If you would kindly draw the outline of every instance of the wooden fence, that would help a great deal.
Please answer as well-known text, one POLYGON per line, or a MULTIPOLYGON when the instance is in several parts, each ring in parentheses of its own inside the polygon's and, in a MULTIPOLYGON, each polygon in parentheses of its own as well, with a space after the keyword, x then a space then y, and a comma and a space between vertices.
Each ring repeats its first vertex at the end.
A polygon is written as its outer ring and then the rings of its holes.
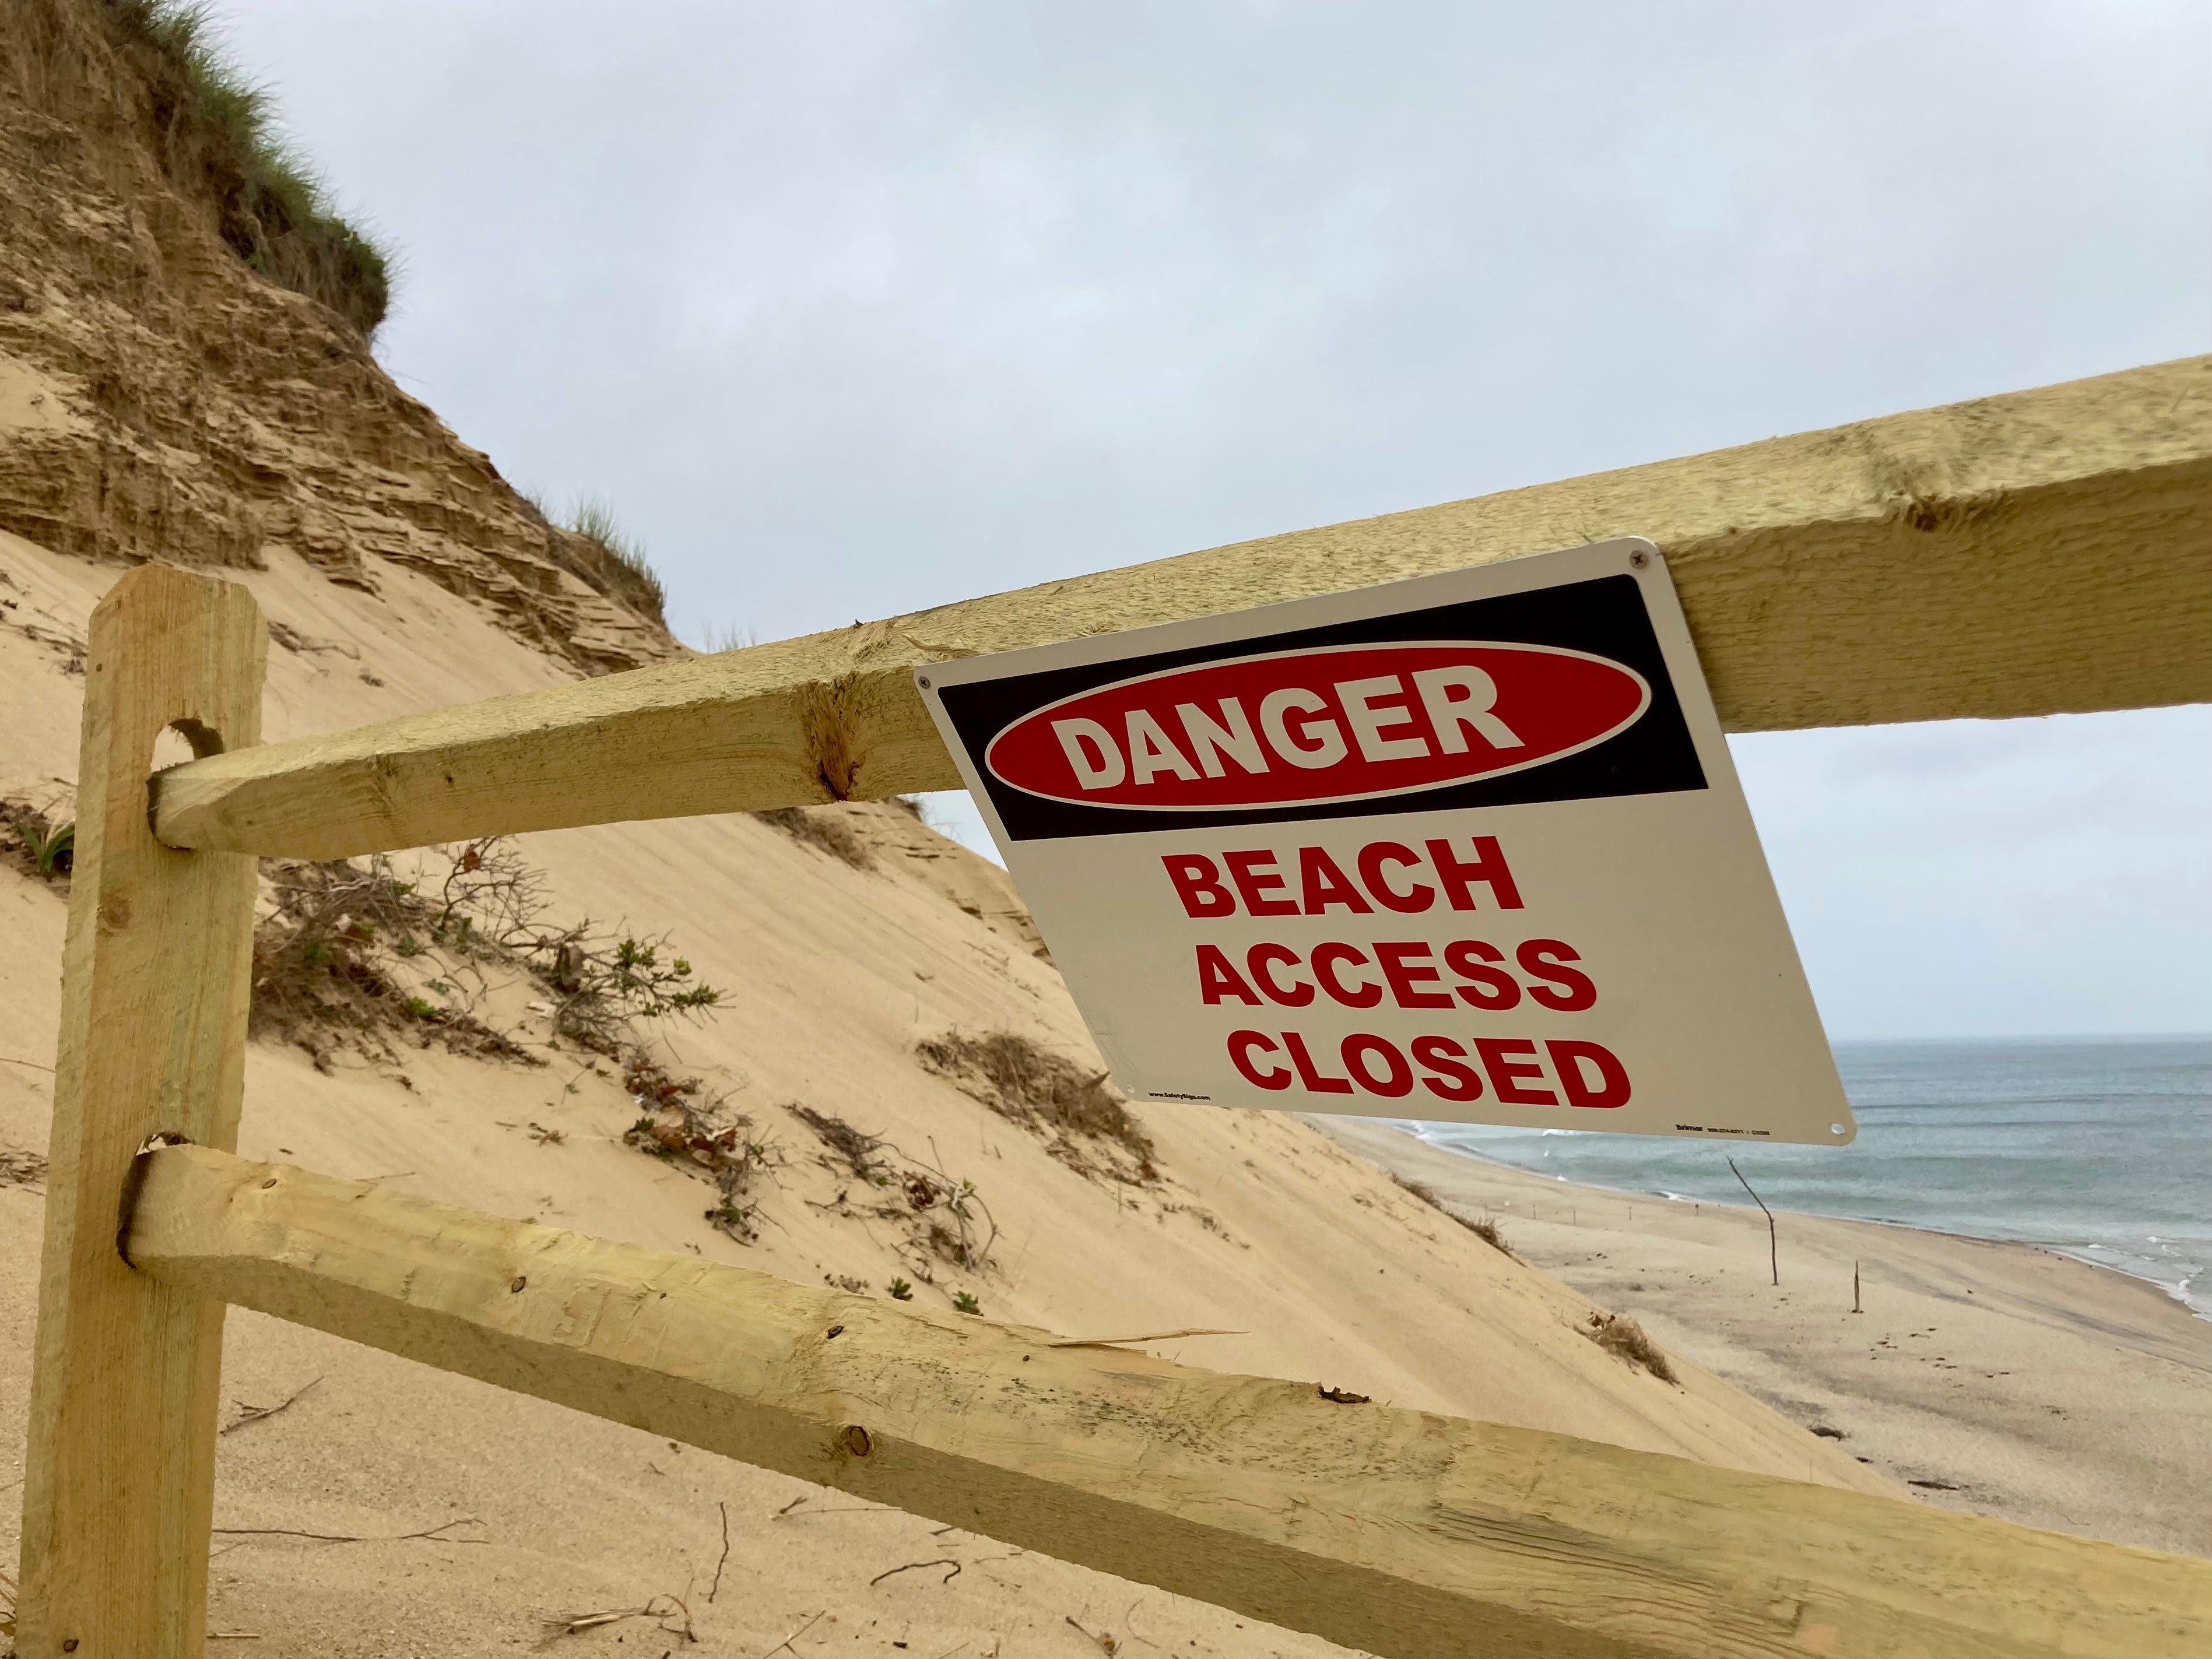
POLYGON ((1395 1659, 1750 1659, 1753 1655, 2142 1659, 2212 1651, 2212 1565, 1558 1436, 1319 1397, 1311 1387, 1050 1346, 1044 1337, 455 1208, 236 1156, 258 854, 331 858, 508 831, 884 795, 958 783, 908 678, 919 664, 1300 596, 1633 532, 1667 551, 1724 720, 1738 730, 2212 701, 2212 358, 2202 358, 1227 549, 814 636, 264 747, 257 744, 266 631, 244 589, 161 567, 131 572, 98 608, 91 632, 27 1474, 17 1643, 24 1659, 182 1659, 203 1650, 222 1311, 246 1306, 1395 1659), (155 738, 173 727, 201 758, 149 777, 155 738))

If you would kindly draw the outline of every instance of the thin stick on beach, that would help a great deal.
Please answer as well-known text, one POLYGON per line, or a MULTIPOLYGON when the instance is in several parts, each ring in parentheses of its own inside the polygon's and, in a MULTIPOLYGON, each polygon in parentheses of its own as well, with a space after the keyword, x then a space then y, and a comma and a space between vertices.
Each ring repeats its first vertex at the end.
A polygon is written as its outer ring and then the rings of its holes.
POLYGON ((1773 1285, 1778 1286, 1778 1249, 1776 1239, 1774 1217, 1731 1158, 1726 1160, 1732 1171, 1765 1215, 1770 1233, 1770 1263, 1773 1285))

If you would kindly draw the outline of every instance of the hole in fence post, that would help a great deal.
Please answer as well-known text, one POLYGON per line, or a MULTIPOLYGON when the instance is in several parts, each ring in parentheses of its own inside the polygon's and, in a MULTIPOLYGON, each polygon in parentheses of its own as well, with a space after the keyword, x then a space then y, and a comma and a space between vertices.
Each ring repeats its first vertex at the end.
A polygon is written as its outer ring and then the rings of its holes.
POLYGON ((225 746, 219 733, 198 720, 187 718, 172 723, 156 735, 149 769, 157 772, 196 758, 203 758, 222 752, 225 746))
MULTIPOLYGON (((220 733, 198 720, 185 718, 171 723, 155 735, 149 765, 149 776, 196 759, 222 753, 225 746, 220 733)), ((151 788, 148 792, 148 821, 150 828, 152 821, 151 788)))

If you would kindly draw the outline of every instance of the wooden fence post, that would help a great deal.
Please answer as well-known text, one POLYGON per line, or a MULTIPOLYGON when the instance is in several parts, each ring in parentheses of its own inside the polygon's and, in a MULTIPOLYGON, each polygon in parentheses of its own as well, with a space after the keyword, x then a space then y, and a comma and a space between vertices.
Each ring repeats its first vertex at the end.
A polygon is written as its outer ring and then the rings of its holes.
POLYGON ((124 575, 94 612, 91 623, 26 1476, 17 1644, 25 1659, 198 1659, 203 1649, 223 1308, 131 1271, 117 1248, 126 1183, 140 1145, 162 1132, 219 1148, 234 1147, 241 1097, 255 892, 255 860, 244 854, 177 852, 150 832, 149 778, 158 735, 174 726, 202 755, 257 744, 267 637, 258 607, 245 588, 164 567, 144 567, 124 575))

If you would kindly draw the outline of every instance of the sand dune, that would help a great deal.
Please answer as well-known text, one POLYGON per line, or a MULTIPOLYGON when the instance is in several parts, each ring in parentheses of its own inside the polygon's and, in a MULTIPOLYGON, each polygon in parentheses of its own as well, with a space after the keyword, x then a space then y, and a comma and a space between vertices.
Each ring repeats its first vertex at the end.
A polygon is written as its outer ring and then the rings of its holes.
MULTIPOLYGON (((966 1290, 994 1316, 1089 1337, 1201 1327, 1237 1333, 1157 1345, 1166 1358, 1350 1387, 1382 1400, 1872 1491, 1899 1490, 1847 1453, 1686 1360, 1670 1385, 1583 1336, 1593 1304, 1557 1279, 1498 1254, 1297 1118, 1209 1109, 1137 1108, 1164 1179, 1143 1186, 1085 1176, 1040 1139, 917 1063, 915 1042, 940 1032, 1011 1030, 1095 1064, 1083 1027, 1000 872, 890 806, 842 809, 876 859, 860 871, 749 817, 676 821, 526 837, 561 911, 665 932, 727 999, 718 1013, 654 1035, 669 1064, 708 1079, 786 1152, 749 1247, 708 1224, 712 1188, 621 1142, 639 1109, 606 1063, 568 1052, 538 1067, 412 1049, 394 1063, 333 1050, 322 1071, 298 1048, 253 1045, 241 1150, 497 1212, 752 1265, 806 1281, 847 1276, 878 1291, 899 1274, 932 1306, 966 1290), (790 1106, 830 1113, 977 1185, 1001 1233, 990 1266, 921 1279, 898 1227, 836 1209, 842 1174, 790 1106)), ((230 1396, 264 1406, 320 1377, 288 1411, 224 1438, 217 1511, 223 1525, 389 1537, 471 1516, 465 1542, 338 1543, 227 1533, 215 1588, 217 1628, 259 1632, 261 1654, 491 1650, 537 1640, 541 1616, 685 1596, 708 1652, 756 1653, 818 1611, 827 1629, 935 1651, 1097 1652, 1066 1620, 1194 1653, 1326 1652, 1322 1644, 979 1540, 939 1538, 927 1525, 258 1317, 238 1316, 228 1343, 230 1396), (705 1605, 726 1504, 733 1549, 718 1599, 705 1605), (949 1565, 870 1578, 933 1556, 949 1565)), ((370 597, 280 558, 242 579, 296 646, 271 652, 270 738, 562 680, 573 671, 519 642, 495 616, 398 569, 370 597)), ((43 1149, 64 908, 60 892, 12 872, 0 877, 0 1054, 32 1063, 0 1066, 0 1146, 43 1149)), ((77 687, 64 652, 0 629, 9 746, 0 763, 0 793, 52 795, 72 774, 77 687)), ((15 1184, 0 1196, 0 1481, 16 1476, 34 1288, 39 1197, 15 1184)), ((20 609, 77 638, 112 569, 0 538, 0 568, 20 609)), ((628 1651, 613 1624, 570 1650, 628 1651)))

